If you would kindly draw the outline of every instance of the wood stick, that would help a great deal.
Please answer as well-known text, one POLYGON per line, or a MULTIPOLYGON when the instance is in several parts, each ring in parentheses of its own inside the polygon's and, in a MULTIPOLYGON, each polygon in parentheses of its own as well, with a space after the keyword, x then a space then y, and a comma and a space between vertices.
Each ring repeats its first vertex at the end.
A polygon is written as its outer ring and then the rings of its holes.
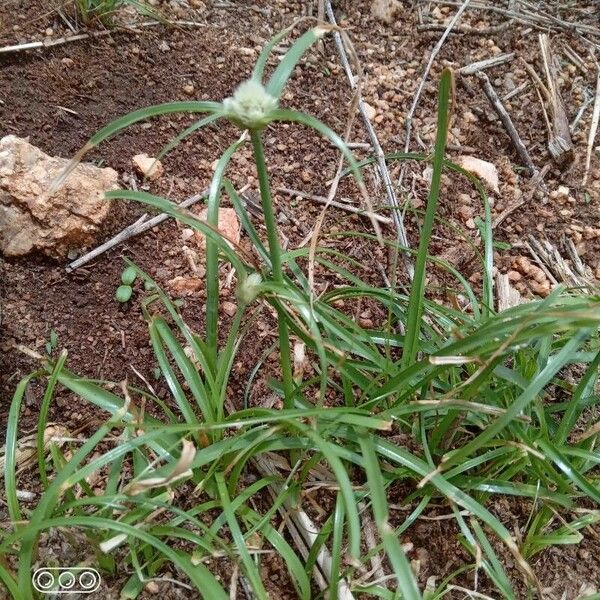
POLYGON ((365 543, 367 548, 372 555, 370 560, 371 566, 371 570, 364 576, 364 580, 373 575, 379 580, 384 580, 385 576, 381 554, 376 549, 378 545, 373 521, 367 512, 367 507, 363 500, 358 503, 359 513, 361 517, 361 521, 362 529, 364 532, 365 543))
MULTIPOLYGON (((143 28, 155 26, 162 24, 160 21, 150 21, 129 27, 118 27, 97 32, 93 32, 48 40, 24 43, 23 44, 11 45, 0 48, 0 54, 14 53, 27 50, 36 49, 45 49, 78 41, 103 37, 116 33, 137 33, 143 28)), ((182 26, 205 27, 207 24, 197 22, 183 21, 169 21, 168 24, 182 26)))
POLYGON ((570 130, 572 134, 575 132, 578 124, 588 107, 594 100, 594 96, 588 93, 586 88, 584 88, 584 93, 585 99, 578 111, 577 114, 570 125, 570 130))
POLYGON ((482 70, 510 62, 515 58, 515 53, 504 54, 480 61, 475 62, 458 69, 457 73, 464 75, 472 75, 482 70))
POLYGON ((529 245, 538 253, 540 258, 543 262, 542 268, 546 267, 554 273, 564 283, 569 286, 586 286, 593 285, 594 278, 590 270, 584 266, 571 240, 571 244, 565 244, 567 252, 571 255, 572 260, 576 257, 574 261, 575 272, 561 255, 557 247, 546 240, 537 240, 533 235, 529 235, 529 245))
MULTIPOLYGON (((101 254, 125 241, 146 231, 161 223, 171 216, 166 213, 162 213, 148 220, 146 214, 135 222, 124 229, 112 238, 88 253, 67 265, 66 270, 69 273, 86 264, 101 254)), ((208 189, 187 199, 176 206, 179 208, 187 208, 198 202, 202 199, 206 197, 208 193, 208 189)))
POLYGON ((562 47, 565 54, 571 61, 574 65, 578 67, 584 74, 587 74, 588 70, 585 64, 581 58, 573 49, 570 45, 565 42, 562 47))
POLYGON ((551 121, 551 127, 549 132, 548 147, 550 153, 557 164, 562 167, 572 162, 574 157, 574 148, 570 133, 569 123, 560 92, 553 54, 547 34, 540 34, 539 41, 546 75, 549 94, 548 102, 551 121))
POLYGON ((588 140, 587 149, 585 168, 582 184, 584 186, 586 185, 589 174, 592 152, 600 118, 600 66, 598 70, 596 92, 592 118, 588 140))
POLYGON ((327 197, 310 194, 301 191, 283 187, 280 187, 276 190, 292 196, 297 196, 323 204, 329 203, 330 205, 352 213, 361 215, 375 220, 383 224, 392 224, 393 222, 391 218, 385 217, 376 213, 373 213, 351 205, 336 201, 328 201, 327 197))
MULTIPOLYGON (((474 0, 469 8, 476 10, 484 10, 508 16, 510 18, 545 31, 550 30, 562 29, 580 34, 587 33, 596 37, 600 37, 600 28, 582 23, 565 21, 549 14, 541 11, 536 7, 528 3, 524 0, 520 0, 520 3, 531 7, 534 11, 522 11, 501 7, 496 4, 481 2, 474 0)), ((437 2, 438 5, 451 6, 461 6, 460 0, 444 0, 437 2)))
POLYGON ((529 241, 525 243, 525 245, 529 251, 531 255, 535 260, 537 264, 544 272, 548 278, 554 285, 558 285, 559 283, 544 261, 540 257, 537 252, 539 251, 542 255, 546 255, 546 250, 534 236, 529 235, 529 241))
MULTIPOLYGON (((467 25, 454 27, 451 33, 456 34, 488 35, 494 35, 508 29, 511 24, 511 20, 508 20, 498 25, 482 28, 473 27, 467 25)), ((436 31, 444 31, 447 26, 443 23, 429 23, 417 25, 417 32, 436 31)))
POLYGON ((504 126, 520 158, 528 169, 531 177, 535 176, 538 172, 531 158, 527 149, 523 143, 519 135, 509 114, 503 104, 486 74, 481 71, 475 74, 480 80, 485 93, 504 126))
POLYGON ((506 94, 502 99, 505 102, 509 100, 522 92, 529 87, 529 82, 525 82, 520 85, 506 94))
MULTIPOLYGON (((365 104, 360 94, 358 100, 360 113, 376 157, 379 174, 384 185, 389 206, 392 210, 392 219, 397 231, 398 243, 407 249, 409 245, 402 214, 395 190, 385 159, 384 153, 375 131, 369 119, 365 104)), ((356 88, 356 79, 349 62, 347 53, 340 32, 334 32, 334 39, 342 65, 352 89, 356 88)), ((330 0, 325 0, 324 5, 328 20, 332 25, 337 26, 337 24, 330 0)), ((407 254, 403 253, 404 264, 410 279, 414 277, 414 267, 411 260, 407 254)))
POLYGON ((516 289, 511 286, 508 276, 509 275, 498 273, 496 277, 496 287, 498 306, 498 312, 502 312, 507 309, 522 303, 522 299, 520 294, 516 289))

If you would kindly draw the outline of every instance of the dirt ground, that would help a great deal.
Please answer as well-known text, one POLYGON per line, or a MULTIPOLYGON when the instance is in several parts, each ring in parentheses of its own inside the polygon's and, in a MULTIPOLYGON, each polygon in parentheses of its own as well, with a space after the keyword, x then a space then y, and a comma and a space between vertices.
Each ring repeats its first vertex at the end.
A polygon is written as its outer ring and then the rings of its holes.
MULTIPOLYGON (((131 110, 151 104, 184 99, 223 99, 248 76, 263 42, 298 17, 316 11, 313 1, 253 0, 222 3, 206 0, 204 8, 193 9, 184 1, 159 4, 168 18, 196 22, 196 26, 152 27, 42 49, 0 55, 0 136, 11 134, 25 137, 51 155, 71 157, 99 127, 131 110)), ((565 238, 571 239, 591 274, 600 280, 600 147, 595 142, 587 184, 582 185, 593 102, 587 106, 574 131, 574 163, 562 169, 551 164, 544 119, 538 96, 521 59, 525 59, 543 77, 537 29, 492 10, 467 10, 458 32, 450 35, 436 59, 413 120, 413 150, 429 152, 435 133, 436 85, 442 66, 460 67, 502 53, 516 53, 513 61, 486 71, 501 98, 528 83, 504 103, 538 170, 549 164, 543 185, 536 190, 475 76, 458 77, 449 158, 470 155, 495 163, 500 175, 500 192, 491 194, 494 218, 524 199, 495 229, 497 270, 508 274, 521 294, 546 293, 550 282, 545 274, 535 279, 524 264, 535 263, 525 244, 530 233, 563 249, 565 238)), ((69 369, 89 377, 118 381, 138 371, 151 380, 156 367, 138 300, 122 306, 113 299, 123 265, 122 257, 129 257, 164 286, 177 275, 191 276, 180 225, 169 222, 108 252, 70 275, 64 266, 33 255, 16 261, 0 258, 0 423, 5 423, 16 382, 37 365, 17 348, 18 344, 42 352, 52 329, 58 334, 58 347, 69 350, 69 369)), ((334 3, 338 22, 349 31, 365 73, 364 97, 374 111, 373 122, 385 151, 401 151, 405 137, 405 118, 431 52, 443 31, 429 26, 443 24, 457 7, 430 2, 404 2, 392 25, 373 18, 368 0, 345 0, 334 3)), ((336 167, 337 155, 324 141, 298 126, 270 127, 265 136, 274 188, 287 187, 323 196, 336 167)), ((319 117, 340 133, 344 131, 351 94, 332 41, 326 40, 321 50, 313 50, 296 70, 284 103, 319 117)), ((217 125, 183 143, 164 160, 165 175, 148 188, 177 202, 208 187, 214 161, 236 137, 233 128, 217 125)), ((476 285, 481 278, 479 263, 467 240, 482 248, 474 218, 484 213, 473 192, 448 180, 440 206, 441 224, 434 240, 433 253, 448 260, 476 285)), ((573 598, 586 589, 600 589, 600 530, 587 532, 581 545, 552 548, 536 556, 531 563, 549 598, 573 598)), ((596 90, 597 69, 592 60, 593 43, 576 32, 559 26, 549 34, 560 61, 561 93, 570 122, 596 90)), ((5 0, 0 6, 0 46, 58 38, 70 32, 58 11, 60 0, 5 0)), ((127 182, 131 176, 131 156, 143 151, 153 156, 191 120, 179 115, 137 125, 104 144, 89 157, 117 170, 127 182)), ((420 580, 445 577, 466 560, 449 521, 423 520, 405 534, 421 564, 420 580)), ((282 229, 292 247, 305 238, 321 210, 318 204, 277 193, 282 229)), ((427 185, 422 166, 411 165, 405 175, 402 201, 408 203, 406 222, 411 246, 418 244, 415 213, 425 206, 427 185)), ((98 418, 89 407, 75 405, 59 393, 49 416, 72 430, 91 428, 98 418)), ((244 384, 244 376, 271 341, 272 323, 264 322, 240 355, 235 386, 244 384)), ((596 1, 571 2, 558 9, 553 2, 540 3, 555 17, 600 26, 596 1)), ((336 248, 362 262, 370 277, 379 278, 382 258, 365 241, 338 242, 336 248)), ((139 205, 116 203, 98 242, 108 239, 145 212, 139 205)), ((324 234, 351 229, 369 231, 369 221, 332 208, 325 221, 324 234)), ((247 152, 234 161, 230 174, 235 185, 257 194, 257 181, 247 152)), ((500 500, 495 510, 516 533, 528 518, 527 507, 500 500)), ((183 298, 185 316, 194 327, 202 323, 203 291, 183 298)), ((291 597, 275 560, 269 575, 273 597, 291 597)), ((40 399, 34 388, 25 403, 25 424, 34 424, 40 399)), ((367 176, 377 206, 386 204, 383 189, 369 172, 367 176)), ((344 182, 340 193, 360 201, 356 188, 344 182)), ((359 123, 352 134, 353 143, 369 141, 359 123)), ((263 403, 260 381, 250 402, 263 403)), ((109 597, 123 581, 114 581, 102 596, 109 597)), ((445 283, 434 273, 429 282, 432 289, 445 283)), ((401 166, 390 163, 394 181, 401 166)), ((170 597, 188 597, 180 591, 169 590, 170 597)))

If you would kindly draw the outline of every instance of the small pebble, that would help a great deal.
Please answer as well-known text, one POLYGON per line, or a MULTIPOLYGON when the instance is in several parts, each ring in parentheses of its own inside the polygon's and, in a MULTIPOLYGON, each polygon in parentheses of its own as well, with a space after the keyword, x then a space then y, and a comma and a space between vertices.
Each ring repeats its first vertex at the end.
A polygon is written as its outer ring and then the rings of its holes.
POLYGON ((223 310, 228 316, 233 317, 237 311, 237 307, 235 303, 227 301, 224 301, 222 305, 223 310))
POLYGON ((159 587, 157 583, 153 581, 149 581, 145 586, 145 591, 153 595, 158 593, 159 591, 159 587))
POLYGON ((364 102, 364 107, 367 118, 371 121, 373 121, 374 120, 376 116, 376 112, 375 108, 366 102, 364 102))

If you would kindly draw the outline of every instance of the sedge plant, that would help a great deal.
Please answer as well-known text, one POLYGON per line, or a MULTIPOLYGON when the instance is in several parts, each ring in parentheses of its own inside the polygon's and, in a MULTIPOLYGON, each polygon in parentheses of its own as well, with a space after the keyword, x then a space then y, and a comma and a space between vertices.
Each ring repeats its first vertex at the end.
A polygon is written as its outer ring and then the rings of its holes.
MULTIPOLYGON (((201 597, 219 600, 230 597, 231 584, 216 576, 217 561, 226 561, 258 600, 268 599, 262 553, 276 552, 298 598, 442 598, 467 570, 479 572, 496 597, 517 599, 514 577, 497 554, 498 542, 510 553, 531 595, 540 587, 528 560, 551 545, 579 543, 585 528, 599 521, 597 429, 587 420, 598 401, 600 298, 574 290, 556 290, 546 298, 496 313, 493 305, 491 220, 485 192, 478 181, 445 158, 452 72, 444 70, 439 85, 437 136, 433 155, 395 154, 387 159, 432 161, 433 176, 418 250, 398 249, 416 255, 415 278, 410 292, 368 282, 361 264, 329 247, 318 250, 315 260, 342 283, 315 298, 302 267, 310 250, 281 248, 264 147, 264 128, 284 121, 311 127, 343 152, 350 174, 360 183, 369 159, 358 164, 342 139, 315 117, 280 106, 282 91, 305 51, 328 31, 318 26, 299 36, 264 84, 264 72, 272 49, 290 30, 273 37, 261 54, 250 78, 223 102, 176 102, 132 112, 99 131, 73 160, 73 167, 88 150, 133 124, 155 116, 183 112, 203 115, 165 148, 165 152, 217 119, 227 119, 245 132, 218 159, 208 196, 206 222, 157 195, 127 190, 109 192, 108 198, 143 202, 206 235, 206 307, 204 332, 195 331, 183 320, 178 307, 149 275, 128 261, 128 272, 143 281, 148 291, 141 305, 167 400, 150 385, 96 381, 77 376, 66 367, 67 354, 43 359, 40 369, 20 381, 12 401, 7 428, 4 479, 9 525, 0 532, 0 580, 16 600, 32 598, 31 571, 51 531, 69 544, 86 540, 90 561, 107 577, 128 574, 120 592, 123 598, 137 598, 149 581, 168 576, 171 584, 194 588, 201 597), (454 267, 429 254, 443 172, 468 179, 479 191, 484 207, 482 268, 484 285, 482 299, 454 267), (283 409, 241 407, 228 397, 232 367, 245 338, 253 331, 265 305, 274 309, 278 320, 277 342, 258 360, 247 383, 246 398, 268 354, 277 351, 281 374, 271 387, 283 399, 283 409), (401 540, 434 504, 454 518, 456 541, 473 559, 433 587, 418 581, 401 540), (24 394, 33 381, 45 383, 37 428, 36 472, 42 489, 33 507, 19 498, 18 451, 20 413, 24 394), (46 440, 51 403, 58 392, 94 405, 106 419, 86 440, 46 440), (250 139, 259 182, 266 243, 226 174, 232 157, 250 139), (238 303, 224 342, 219 344, 219 261, 226 261, 236 270, 238 303), (224 195, 232 202, 255 252, 249 254, 229 244, 218 231, 218 208, 224 195), (497 497, 514 497, 532 508, 524 534, 518 541, 493 509, 497 497), (428 296, 425 276, 431 266, 444 269, 464 303, 449 306, 428 296), (343 310, 340 303, 376 302, 389 316, 383 325, 365 329, 343 310), (329 500, 303 551, 298 541, 306 527, 308 496, 315 487, 329 500), (375 557, 384 557, 385 578, 376 578, 366 566, 375 557), (306 366, 297 374, 291 345, 304 347, 306 366), (288 535, 280 526, 290 523, 290 515, 300 515, 305 526, 288 535), (405 511, 393 512, 387 499, 401 490, 405 511), (365 543, 365 521, 374 523, 377 544, 365 543), (410 449, 397 440, 411 437, 410 449)), ((354 231, 335 235, 377 244, 377 236, 354 231)))

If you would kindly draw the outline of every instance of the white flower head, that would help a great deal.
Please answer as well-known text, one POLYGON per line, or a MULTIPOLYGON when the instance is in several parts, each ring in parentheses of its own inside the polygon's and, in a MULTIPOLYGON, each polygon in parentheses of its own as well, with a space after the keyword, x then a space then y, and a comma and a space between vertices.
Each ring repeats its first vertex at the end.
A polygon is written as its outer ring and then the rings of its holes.
POLYGON ((260 274, 255 272, 249 275, 249 276, 241 278, 236 289, 236 296, 239 302, 244 305, 247 305, 254 301, 261 291, 262 278, 260 274))
POLYGON ((226 116, 238 124, 249 129, 256 129, 264 127, 269 121, 270 113, 276 109, 278 103, 277 99, 268 93, 260 81, 254 79, 250 79, 241 83, 235 91, 232 97, 227 98, 223 101, 223 105, 226 116))

